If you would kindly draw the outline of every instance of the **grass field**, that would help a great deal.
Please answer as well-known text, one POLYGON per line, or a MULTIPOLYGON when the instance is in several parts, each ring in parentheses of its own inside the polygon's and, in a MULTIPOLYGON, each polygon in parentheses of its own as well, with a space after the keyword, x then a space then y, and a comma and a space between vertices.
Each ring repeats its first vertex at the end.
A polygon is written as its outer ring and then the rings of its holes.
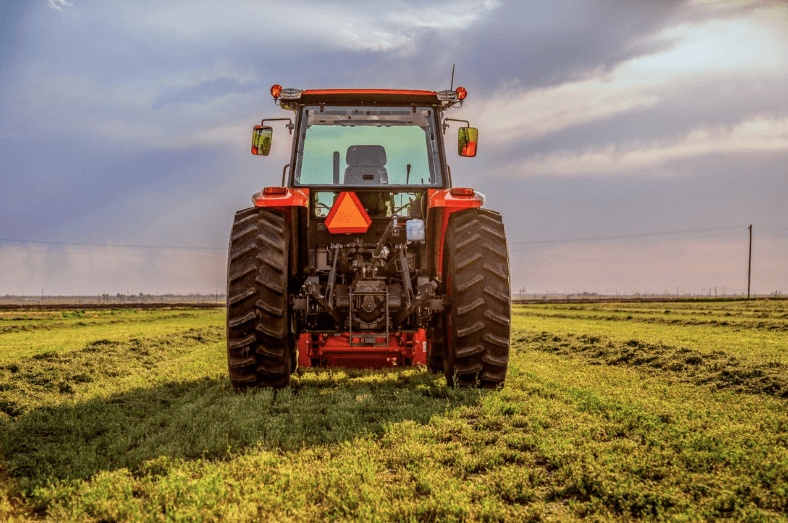
POLYGON ((788 521, 788 301, 645 303, 641 304, 524 305, 513 308, 511 361, 505 389, 490 392, 447 388, 443 379, 420 369, 388 371, 305 370, 295 377, 289 390, 234 394, 227 379, 223 311, 200 310, 0 312, 0 520, 113 521, 629 521, 634 519, 681 521, 788 521))

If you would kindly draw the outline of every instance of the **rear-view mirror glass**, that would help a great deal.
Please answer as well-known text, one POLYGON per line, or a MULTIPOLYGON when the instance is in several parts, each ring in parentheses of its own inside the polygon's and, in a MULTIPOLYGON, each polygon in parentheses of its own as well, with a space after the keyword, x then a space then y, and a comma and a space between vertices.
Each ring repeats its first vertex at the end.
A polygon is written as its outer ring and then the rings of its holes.
POLYGON ((475 157, 476 155, 478 139, 478 132, 477 128, 469 127, 461 127, 458 131, 458 155, 466 157, 475 157))
POLYGON ((271 127, 267 126, 258 126, 260 125, 254 127, 253 134, 251 151, 253 155, 260 155, 267 156, 270 151, 273 131, 271 127))

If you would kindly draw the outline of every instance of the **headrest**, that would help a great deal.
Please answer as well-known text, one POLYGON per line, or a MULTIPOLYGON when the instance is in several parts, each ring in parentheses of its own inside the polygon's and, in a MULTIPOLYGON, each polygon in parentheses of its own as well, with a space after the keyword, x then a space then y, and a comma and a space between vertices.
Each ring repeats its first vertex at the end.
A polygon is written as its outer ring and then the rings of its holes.
POLYGON ((348 148, 346 156, 346 161, 349 166, 370 166, 381 167, 386 164, 386 154, 383 146, 375 145, 353 145, 348 148))

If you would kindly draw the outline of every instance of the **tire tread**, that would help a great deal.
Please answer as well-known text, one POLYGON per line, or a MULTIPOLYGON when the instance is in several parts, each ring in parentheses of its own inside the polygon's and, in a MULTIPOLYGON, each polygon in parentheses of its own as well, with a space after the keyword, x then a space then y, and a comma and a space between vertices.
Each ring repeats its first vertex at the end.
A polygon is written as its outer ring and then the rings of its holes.
POLYGON ((511 309, 508 247, 503 223, 499 214, 485 209, 467 209, 451 214, 444 248, 450 300, 450 313, 448 317, 449 334, 444 353, 444 373, 449 385, 478 386, 489 388, 500 386, 504 383, 508 366, 511 309))
POLYGON ((283 387, 289 384, 293 350, 289 329, 289 315, 287 286, 290 239, 289 226, 281 210, 255 208, 237 211, 231 233, 228 256, 227 329, 228 372, 232 386, 238 390, 254 387, 283 387))

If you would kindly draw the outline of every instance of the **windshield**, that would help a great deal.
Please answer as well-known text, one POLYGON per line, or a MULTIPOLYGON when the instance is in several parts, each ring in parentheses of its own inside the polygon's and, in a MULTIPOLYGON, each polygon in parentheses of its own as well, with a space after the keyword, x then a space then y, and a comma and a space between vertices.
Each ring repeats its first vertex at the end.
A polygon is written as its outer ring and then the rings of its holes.
POLYGON ((436 135, 433 124, 432 108, 392 107, 341 107, 323 108, 307 106, 302 116, 294 185, 393 186, 440 186, 442 182, 437 154, 436 135))

